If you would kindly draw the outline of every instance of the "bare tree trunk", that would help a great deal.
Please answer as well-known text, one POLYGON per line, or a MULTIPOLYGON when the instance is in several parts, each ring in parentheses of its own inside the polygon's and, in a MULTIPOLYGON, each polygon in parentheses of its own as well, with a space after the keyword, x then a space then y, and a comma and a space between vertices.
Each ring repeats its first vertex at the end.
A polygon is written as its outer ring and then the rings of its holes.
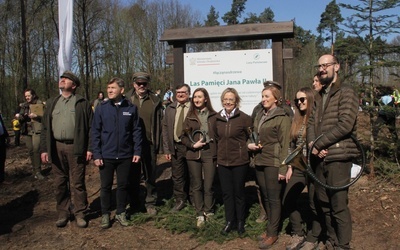
MULTIPOLYGON (((369 0, 369 12, 370 10, 369 17, 369 67, 370 65, 369 72, 369 80, 370 86, 371 100, 371 104, 369 105, 374 105, 374 97, 375 99, 374 90, 374 77, 373 70, 372 66, 374 62, 374 56, 372 52, 373 48, 373 31, 372 27, 373 23, 372 14, 372 4, 373 0, 369 0)), ((374 124, 373 113, 375 112, 370 112, 371 132, 371 149, 370 170, 370 177, 375 177, 374 165, 375 153, 375 139, 372 132, 373 130, 374 124)))
POLYGON ((21 42, 22 48, 22 85, 23 89, 26 89, 28 85, 27 68, 28 67, 27 60, 27 38, 26 23, 26 19, 25 0, 20 0, 21 10, 21 32, 22 44, 21 42))

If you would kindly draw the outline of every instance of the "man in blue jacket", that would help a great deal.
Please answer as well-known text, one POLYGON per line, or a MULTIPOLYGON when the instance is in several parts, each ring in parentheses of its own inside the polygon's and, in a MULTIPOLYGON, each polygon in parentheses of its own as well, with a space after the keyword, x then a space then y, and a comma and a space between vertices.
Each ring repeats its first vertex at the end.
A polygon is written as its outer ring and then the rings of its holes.
POLYGON ((100 197, 102 214, 101 227, 105 229, 110 227, 111 194, 114 174, 115 170, 117 175, 117 186, 116 199, 117 203, 115 219, 123 226, 130 225, 126 218, 126 203, 128 196, 129 178, 132 168, 140 168, 139 162, 141 157, 142 133, 137 107, 123 96, 124 88, 124 81, 119 78, 113 78, 108 82, 107 91, 109 100, 102 102, 96 109, 92 125, 93 156, 95 165, 100 168, 101 190, 100 197))

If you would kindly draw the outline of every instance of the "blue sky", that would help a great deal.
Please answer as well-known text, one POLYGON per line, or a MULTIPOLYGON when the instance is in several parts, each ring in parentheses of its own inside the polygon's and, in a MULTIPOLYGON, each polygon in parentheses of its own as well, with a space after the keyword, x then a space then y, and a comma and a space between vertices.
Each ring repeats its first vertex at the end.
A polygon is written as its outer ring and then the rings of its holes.
MULTIPOLYGON (((247 17, 247 13, 254 13, 259 14, 266 8, 270 7, 273 11, 275 15, 275 21, 288 21, 295 19, 296 24, 307 30, 310 30, 312 33, 317 34, 316 29, 320 21, 320 16, 325 11, 326 5, 332 0, 247 0, 245 12, 241 17, 247 17)), ((183 4, 191 6, 192 9, 200 12, 203 20, 205 20, 212 4, 221 17, 231 9, 232 0, 177 0, 183 4)), ((337 3, 345 3, 354 5, 362 3, 356 0, 338 0, 337 3)), ((344 18, 351 16, 354 12, 342 8, 341 13, 344 18)), ((390 11, 392 14, 400 12, 400 9, 390 11)), ((225 25, 221 19, 220 21, 221 25, 225 25)), ((393 34, 389 40, 394 36, 393 34)))

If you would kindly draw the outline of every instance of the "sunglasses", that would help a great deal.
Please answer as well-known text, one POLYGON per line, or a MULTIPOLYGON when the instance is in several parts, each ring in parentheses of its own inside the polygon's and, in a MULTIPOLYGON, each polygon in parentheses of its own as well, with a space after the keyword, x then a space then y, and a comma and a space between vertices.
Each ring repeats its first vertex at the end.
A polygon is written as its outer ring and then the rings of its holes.
POLYGON ((148 83, 146 82, 135 82, 138 86, 143 85, 143 86, 147 86, 148 83))
POLYGON ((302 97, 298 99, 296 97, 294 100, 295 104, 298 104, 299 100, 301 103, 304 103, 306 99, 305 97, 302 97))

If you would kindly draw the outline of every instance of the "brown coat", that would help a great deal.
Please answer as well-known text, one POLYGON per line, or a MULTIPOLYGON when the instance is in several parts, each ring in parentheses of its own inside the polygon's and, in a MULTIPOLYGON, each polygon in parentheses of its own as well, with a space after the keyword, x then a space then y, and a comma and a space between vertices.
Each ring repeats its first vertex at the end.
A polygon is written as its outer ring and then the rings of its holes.
MULTIPOLYGON (((162 133, 161 129, 162 119, 163 112, 162 105, 160 98, 153 93, 149 91, 148 94, 150 100, 152 104, 152 111, 151 109, 152 114, 150 122, 150 128, 148 128, 150 131, 150 138, 147 138, 152 144, 154 147, 155 153, 161 153, 162 151, 161 146, 162 142, 162 133)), ((125 96, 129 100, 134 104, 137 97, 135 93, 134 89, 127 92, 125 96)), ((146 138, 146 128, 143 121, 142 121, 142 127, 143 137, 146 138)), ((140 110, 140 107, 137 108, 140 110)))
POLYGON ((177 107, 177 103, 176 101, 166 107, 164 114, 164 116, 162 122, 162 144, 163 142, 162 152, 165 154, 175 154, 174 141, 174 128, 175 118, 177 107))
MULTIPOLYGON (((196 130, 199 130, 201 125, 199 119, 193 114, 188 114, 183 125, 184 131, 181 138, 182 143, 188 148, 186 155, 186 160, 196 160, 200 159, 202 150, 201 148, 195 149, 193 147, 193 142, 189 138, 188 132, 189 134, 196 130)), ((208 123, 208 136, 210 137, 210 141, 207 146, 209 146, 214 158, 218 157, 217 156, 216 151, 216 145, 214 132, 212 128, 215 123, 216 112, 209 112, 207 123, 208 123)), ((193 139, 196 143, 200 138, 200 134, 196 134, 193 139)))
POLYGON ((314 108, 307 125, 307 139, 308 143, 314 141, 319 136, 321 136, 314 145, 316 149, 320 150, 324 149, 328 149, 328 153, 324 160, 328 162, 349 160, 359 155, 356 145, 350 137, 350 136, 356 132, 356 125, 358 110, 358 99, 356 93, 351 87, 342 85, 339 80, 332 85, 326 101, 325 107, 322 107, 323 102, 321 94, 317 94, 314 108))
POLYGON ((217 164, 228 167, 231 166, 241 166, 249 164, 249 155, 246 143, 249 136, 249 129, 252 125, 252 121, 251 117, 246 114, 238 109, 236 109, 235 114, 227 121, 225 117, 222 117, 220 111, 216 116, 216 120, 214 128, 216 130, 214 131, 217 144, 217 164))

